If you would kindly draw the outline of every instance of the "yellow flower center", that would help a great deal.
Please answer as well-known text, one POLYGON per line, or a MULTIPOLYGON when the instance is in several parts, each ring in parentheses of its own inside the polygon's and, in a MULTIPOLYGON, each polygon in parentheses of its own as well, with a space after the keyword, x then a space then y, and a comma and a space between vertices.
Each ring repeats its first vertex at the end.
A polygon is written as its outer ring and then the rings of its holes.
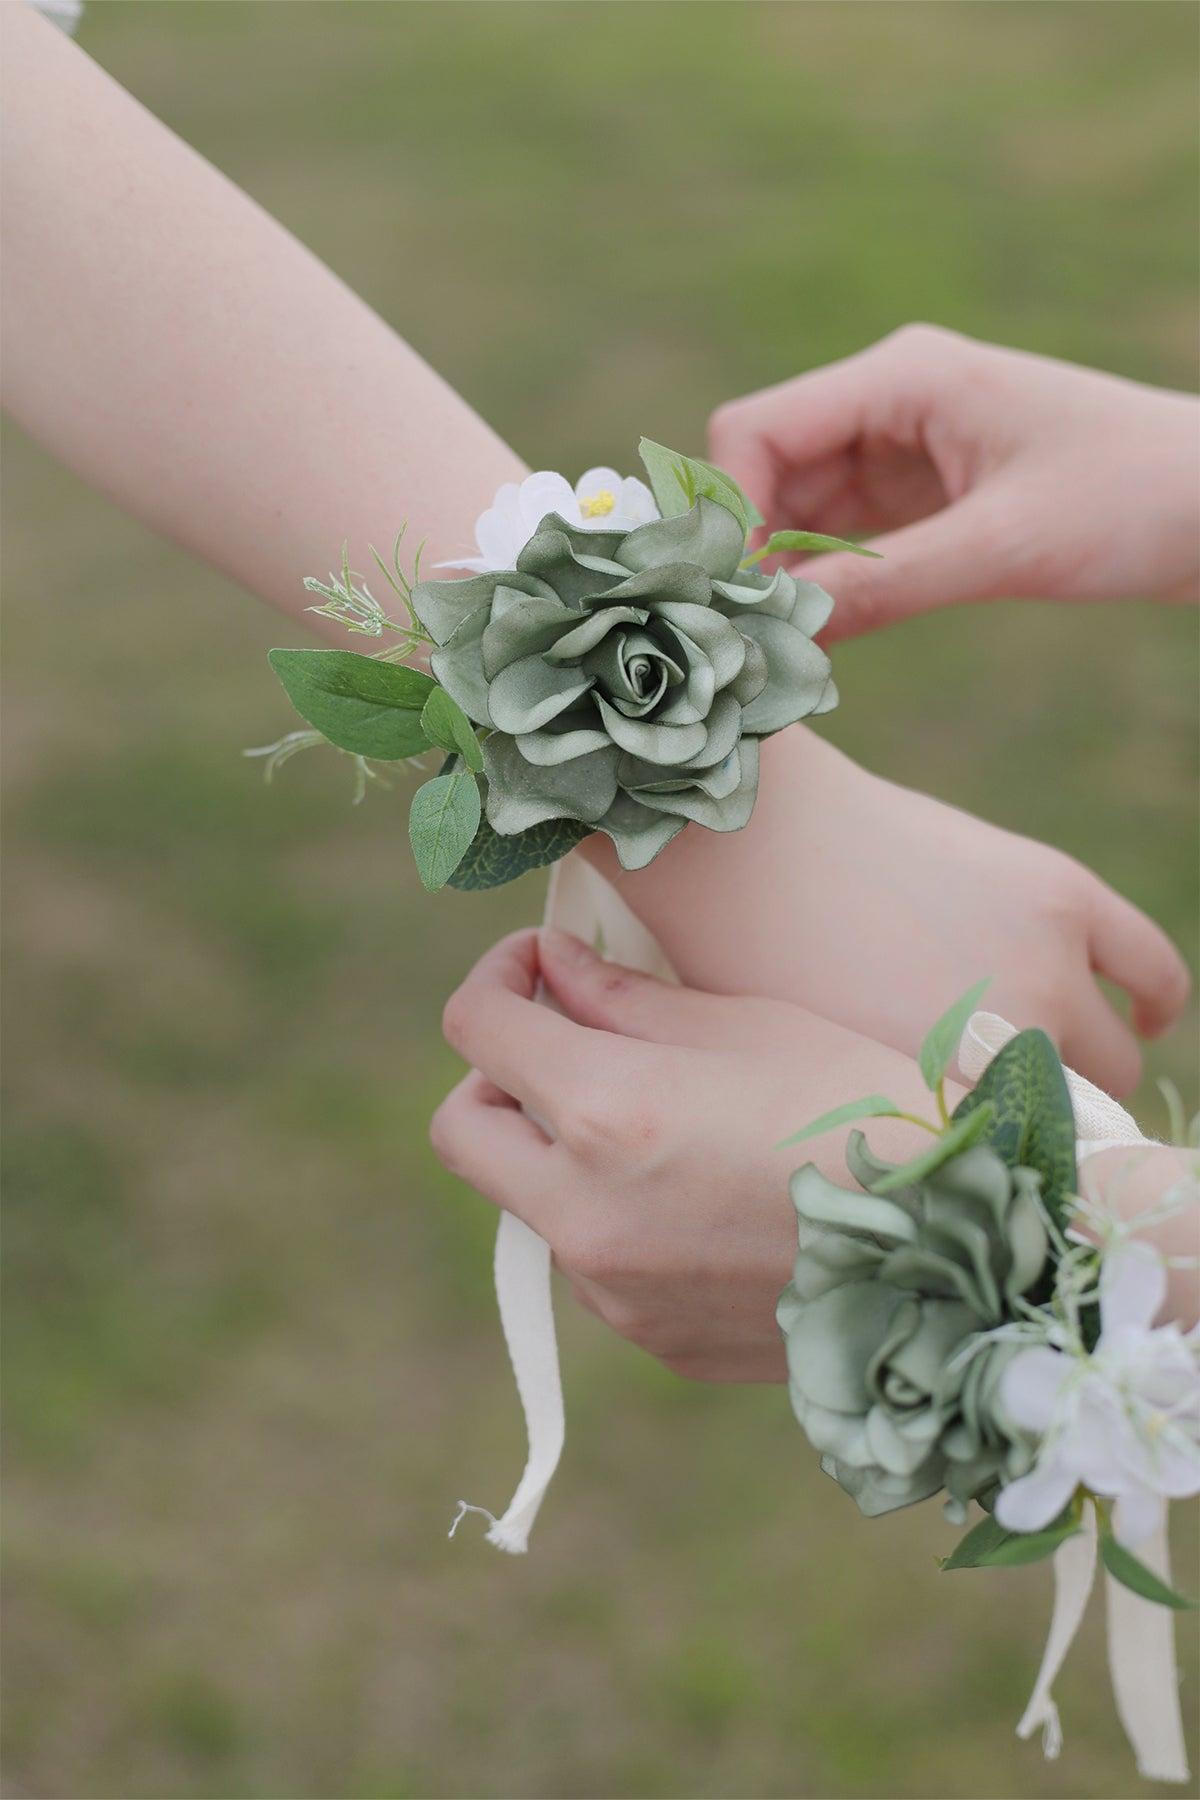
POLYGON ((611 490, 601 489, 592 495, 582 498, 580 502, 581 513, 584 518, 593 518, 606 516, 614 511, 616 504, 616 497, 611 490))

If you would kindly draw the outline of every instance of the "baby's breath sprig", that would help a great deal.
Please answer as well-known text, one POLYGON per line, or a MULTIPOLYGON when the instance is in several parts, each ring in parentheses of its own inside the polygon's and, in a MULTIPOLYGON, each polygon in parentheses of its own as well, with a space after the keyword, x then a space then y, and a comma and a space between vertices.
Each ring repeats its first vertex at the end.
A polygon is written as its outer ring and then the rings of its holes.
POLYGON ((349 567, 348 548, 344 543, 340 575, 331 571, 327 583, 316 577, 305 577, 304 588, 323 597, 323 603, 308 608, 314 615, 335 621, 354 633, 380 639, 385 633, 395 633, 397 639, 376 654, 383 660, 402 660, 431 639, 412 610, 412 591, 419 574, 423 542, 416 551, 412 580, 406 575, 399 557, 407 527, 402 526, 394 539, 390 565, 372 544, 369 549, 383 577, 404 606, 404 619, 393 619, 371 592, 363 576, 349 567))

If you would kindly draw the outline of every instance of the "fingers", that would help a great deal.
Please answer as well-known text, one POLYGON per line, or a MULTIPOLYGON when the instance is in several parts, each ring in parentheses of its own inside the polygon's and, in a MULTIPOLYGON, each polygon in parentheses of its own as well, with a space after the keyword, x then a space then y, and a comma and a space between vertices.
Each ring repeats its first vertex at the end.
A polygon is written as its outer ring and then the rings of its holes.
POLYGON ((536 931, 524 931, 508 936, 484 955, 447 1003, 443 1015, 444 1036, 454 1049, 505 1093, 516 1098, 557 1129, 571 1096, 579 1092, 595 1066, 595 1048, 581 1028, 535 1000, 540 972, 536 931))
POLYGON ((543 1234, 549 1195, 556 1187, 552 1144, 507 1096, 474 1070, 446 1097, 431 1120, 430 1139, 436 1155, 445 1168, 501 1207, 515 1214, 543 1234))
POLYGON ((772 1003, 744 999, 734 1000, 663 981, 601 959, 581 940, 559 930, 545 928, 540 935, 540 961, 546 984, 564 1013, 579 1024, 624 1037, 689 1048, 729 1050, 760 1045, 765 1025, 764 1012, 772 1003))
POLYGON ((1085 979, 1081 983, 1080 995, 1074 1006, 1071 1022, 1063 1034, 1062 1055, 1066 1063, 1106 1092, 1120 1098, 1132 1092, 1141 1078, 1142 1056, 1132 1031, 1092 982, 1085 979))
POLYGON ((976 492, 919 522, 871 539, 870 546, 882 560, 874 561, 845 552, 798 563, 792 572, 802 579, 815 581, 835 597, 835 610, 821 640, 826 643, 868 632, 945 606, 996 597, 1006 534, 991 496, 976 492))
POLYGON ((1130 993, 1136 1030, 1149 1038, 1160 1034, 1178 1019, 1191 989, 1187 964, 1166 934, 1129 902, 1106 887, 1099 889, 1090 922, 1090 955, 1093 969, 1130 993))
POLYGON ((931 413, 955 402, 964 369, 979 358, 979 346, 957 333, 926 324, 910 324, 857 354, 719 407, 709 422, 710 459, 733 475, 772 523, 811 525, 811 518, 778 517, 781 488, 817 511, 850 472, 844 453, 864 437, 886 439, 902 449, 928 455, 926 428, 931 413))
MULTIPOLYGON (((778 499, 781 480, 789 472, 835 458, 856 440, 865 425, 872 387, 866 353, 841 361, 720 407, 711 417, 707 431, 710 459, 731 474, 765 516, 769 525, 780 523, 778 499)), ((832 485, 840 478, 840 469, 828 479, 832 485)))

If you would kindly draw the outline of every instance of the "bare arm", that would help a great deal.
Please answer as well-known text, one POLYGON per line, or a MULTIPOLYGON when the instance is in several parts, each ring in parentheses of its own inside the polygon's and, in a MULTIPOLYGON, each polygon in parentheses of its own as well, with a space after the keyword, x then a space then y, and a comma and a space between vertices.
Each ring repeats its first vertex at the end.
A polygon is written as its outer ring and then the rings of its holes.
POLYGON ((150 114, 76 46, 24 4, 3 6, 3 385, 5 405, 49 450, 122 507, 287 612, 304 608, 303 575, 326 572, 345 538, 356 566, 366 567, 368 541, 386 547, 406 517, 435 560, 468 548, 470 525, 501 483, 524 474, 519 459, 413 350, 289 233, 150 114))
MULTIPOLYGON (((357 567, 407 519, 437 561, 467 549, 470 525, 502 482, 522 475, 521 462, 427 365, 314 257, 27 6, 3 6, 4 392, 11 411, 55 454, 126 509, 283 609, 297 614, 306 602, 301 578, 327 569, 344 538, 357 567)), ((868 777, 807 732, 792 729, 768 745, 758 813, 736 839, 690 830, 626 890, 685 977, 707 987, 777 994, 909 1052, 934 1015, 981 974, 999 977, 992 1001, 1017 1023, 1046 1023, 1083 1070, 1120 1092, 1137 1077, 1137 1050, 1091 984, 1088 961, 1133 991, 1146 1029, 1169 1022, 1187 989, 1177 957, 1144 920, 1068 862, 868 777)), ((335 625, 330 640, 351 647, 335 625)))

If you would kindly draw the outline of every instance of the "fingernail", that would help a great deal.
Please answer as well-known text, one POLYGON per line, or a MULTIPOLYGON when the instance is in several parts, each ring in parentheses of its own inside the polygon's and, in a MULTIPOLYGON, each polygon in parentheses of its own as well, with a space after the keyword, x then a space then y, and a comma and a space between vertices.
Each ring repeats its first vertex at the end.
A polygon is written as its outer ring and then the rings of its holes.
POLYGON ((594 952, 583 940, 556 927, 545 927, 541 934, 542 942, 549 954, 561 962, 582 967, 595 959, 594 952))

